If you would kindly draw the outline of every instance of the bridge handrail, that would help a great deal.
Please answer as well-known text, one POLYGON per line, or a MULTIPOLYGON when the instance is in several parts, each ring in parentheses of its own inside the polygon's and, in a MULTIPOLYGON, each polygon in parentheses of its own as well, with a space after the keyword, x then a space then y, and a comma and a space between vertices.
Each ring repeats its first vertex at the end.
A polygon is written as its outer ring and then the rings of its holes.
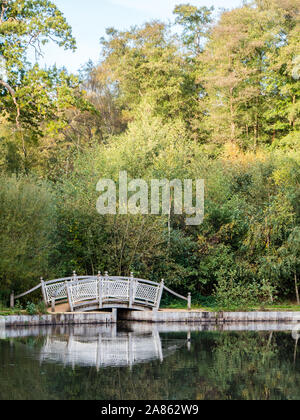
MULTIPOLYGON (((105 279, 110 280, 131 281, 132 279, 131 277, 115 276, 77 276, 76 278, 72 277, 61 279, 54 280, 49 282, 45 282, 45 285, 57 283, 55 282, 75 281, 75 278, 78 284, 82 284, 86 282, 88 283, 90 280, 105 279)), ((138 282, 142 282, 150 285, 157 286, 160 284, 155 282, 144 279, 136 278, 133 279, 138 282)), ((61 288, 57 290, 58 291, 54 294, 54 298, 56 298, 59 294, 63 289, 64 289, 65 285, 64 283, 61 288)), ((180 297, 182 296, 178 295, 176 296, 180 297)))
MULTIPOLYGON (((134 278, 134 280, 139 282, 143 282, 147 284, 154 285, 156 286, 160 284, 159 283, 148 280, 138 278, 134 278)), ((115 279, 122 280, 132 280, 132 277, 128 277, 114 276, 108 276, 108 279, 117 280, 115 279)), ((102 276, 100 277, 104 277, 106 276, 102 276)))
MULTIPOLYGON (((96 276, 82 276, 80 277, 76 277, 76 281, 77 281, 78 284, 82 284, 86 282, 87 283, 91 280, 95 280, 99 278, 96 276)), ((61 293, 65 287, 65 282, 68 281, 74 281, 75 279, 74 277, 70 277, 72 278, 63 279, 65 280, 61 283, 63 283, 61 288, 57 290, 55 294, 52 296, 55 298, 59 295, 60 291, 61 293)), ((49 282, 48 284, 50 284, 49 282)))
POLYGON ((37 290, 42 286, 41 282, 40 284, 28 291, 17 296, 14 296, 14 299, 18 299, 23 297, 31 293, 32 293, 37 290))
POLYGON ((188 298, 181 295, 173 291, 165 286, 164 285, 164 290, 165 290, 171 294, 179 298, 187 301, 189 300, 188 298))
MULTIPOLYGON (((42 290, 45 302, 48 303, 58 300, 66 299, 68 296, 68 292, 66 286, 66 282, 68 284, 72 283, 78 285, 88 283, 92 281, 103 280, 112 281, 129 282, 133 280, 137 283, 150 285, 161 289, 161 295, 164 290, 177 297, 188 302, 188 307, 191 308, 191 293, 187 298, 173 291, 164 285, 164 283, 157 283, 149 280, 131 277, 101 275, 83 276, 77 276, 75 273, 73 276, 48 281, 44 282, 41 278, 41 283, 36 286, 28 291, 17 296, 12 293, 11 298, 11 305, 13 308, 15 299, 19 299, 41 288, 42 290), (48 291, 46 291, 47 286, 56 284, 57 283, 61 283, 61 287, 53 294, 50 301, 48 295, 48 291), (66 287, 67 296, 59 296, 66 287)), ((162 298, 160 296, 159 300, 162 298)))
MULTIPOLYGON (((44 284, 47 285, 53 284, 55 283, 69 281, 74 280, 74 277, 72 276, 70 277, 62 278, 49 281, 45 281, 44 284)), ((76 279, 83 279, 97 278, 97 276, 76 276, 76 279)))

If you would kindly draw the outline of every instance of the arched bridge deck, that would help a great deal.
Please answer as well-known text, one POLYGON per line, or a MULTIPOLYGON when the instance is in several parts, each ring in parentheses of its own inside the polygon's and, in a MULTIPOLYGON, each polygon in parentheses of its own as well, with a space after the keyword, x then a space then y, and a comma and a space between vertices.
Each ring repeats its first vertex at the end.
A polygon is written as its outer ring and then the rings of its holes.
POLYGON ((55 305, 68 302, 71 312, 75 312, 94 311, 104 309, 113 309, 117 308, 137 310, 141 311, 158 310, 160 306, 162 297, 164 290, 174 295, 179 298, 187 301, 189 310, 191 307, 191 295, 185 297, 178 294, 169 289, 164 285, 164 281, 157 283, 145 279, 134 278, 132 273, 130 277, 110 276, 106 273, 103 277, 100 273, 96 276, 78 276, 74 272, 72 277, 58 279, 45 282, 41 279, 41 283, 37 286, 24 294, 15 297, 11 296, 11 306, 14 306, 14 300, 22 297, 40 288, 41 288, 44 300, 47 306, 52 306, 52 310, 55 311, 55 305))

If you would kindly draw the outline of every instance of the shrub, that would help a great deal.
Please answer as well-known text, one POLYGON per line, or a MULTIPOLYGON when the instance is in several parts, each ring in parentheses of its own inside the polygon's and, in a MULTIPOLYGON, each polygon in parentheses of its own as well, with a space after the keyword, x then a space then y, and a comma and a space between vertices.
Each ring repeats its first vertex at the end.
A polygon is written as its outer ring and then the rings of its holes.
POLYGON ((26 306, 26 311, 28 314, 29 315, 37 315, 38 311, 37 306, 33 303, 28 302, 26 306))
POLYGON ((274 299, 275 289, 265 281, 260 284, 255 282, 249 283, 235 281, 234 277, 229 278, 231 279, 223 278, 219 279, 215 292, 216 305, 221 309, 248 309, 257 305, 258 304, 264 305, 274 303, 274 299))
POLYGON ((45 314, 47 314, 48 313, 46 305, 44 302, 45 301, 40 301, 37 306, 38 313, 42 315, 45 314))

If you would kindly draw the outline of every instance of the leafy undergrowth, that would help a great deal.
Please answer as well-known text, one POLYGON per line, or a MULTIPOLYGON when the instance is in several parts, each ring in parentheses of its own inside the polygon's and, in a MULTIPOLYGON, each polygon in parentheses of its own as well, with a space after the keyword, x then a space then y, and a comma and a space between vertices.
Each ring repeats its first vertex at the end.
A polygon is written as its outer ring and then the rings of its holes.
MULTIPOLYGON (((300 306, 293 302, 288 302, 286 301, 274 304, 275 305, 263 305, 259 304, 251 306, 222 306, 218 306, 214 298, 210 297, 197 296, 192 303, 192 310, 203 310, 209 312, 247 312, 264 311, 268 312, 273 311, 300 311, 300 306)), ((187 305, 185 301, 181 301, 175 300, 168 298, 164 298, 161 305, 162 309, 187 309, 187 305)))
POLYGON ((0 316, 18 315, 25 314, 27 313, 25 311, 19 303, 18 302, 14 308, 10 308, 6 307, 3 303, 0 302, 0 316))
POLYGON ((17 302, 16 306, 13 308, 7 308, 3 305, 0 304, 0 316, 24 315, 40 315, 47 314, 47 309, 43 301, 36 304, 29 302, 28 301, 25 308, 24 308, 17 302))

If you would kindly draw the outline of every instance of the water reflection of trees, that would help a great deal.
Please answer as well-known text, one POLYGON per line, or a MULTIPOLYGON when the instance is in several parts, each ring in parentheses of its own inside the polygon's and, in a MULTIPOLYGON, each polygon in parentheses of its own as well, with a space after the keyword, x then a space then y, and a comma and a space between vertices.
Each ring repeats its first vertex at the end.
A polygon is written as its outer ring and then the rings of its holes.
MULTIPOLYGON (((96 367, 65 366, 56 363, 40 362, 32 357, 32 351, 38 355, 44 343, 44 338, 22 338, 12 341, 0 342, 0 397, 8 399, 65 399, 104 400, 131 399, 135 400, 176 399, 300 399, 300 363, 298 358, 294 361, 294 341, 289 333, 247 332, 200 332, 192 334, 191 352, 185 347, 170 355, 163 363, 159 360, 153 360, 148 363, 126 367, 108 367, 97 372, 96 367), (11 361, 17 361, 17 366, 11 366, 11 361)), ((164 333, 160 335, 162 340, 178 340, 186 338, 186 333, 164 333)))

